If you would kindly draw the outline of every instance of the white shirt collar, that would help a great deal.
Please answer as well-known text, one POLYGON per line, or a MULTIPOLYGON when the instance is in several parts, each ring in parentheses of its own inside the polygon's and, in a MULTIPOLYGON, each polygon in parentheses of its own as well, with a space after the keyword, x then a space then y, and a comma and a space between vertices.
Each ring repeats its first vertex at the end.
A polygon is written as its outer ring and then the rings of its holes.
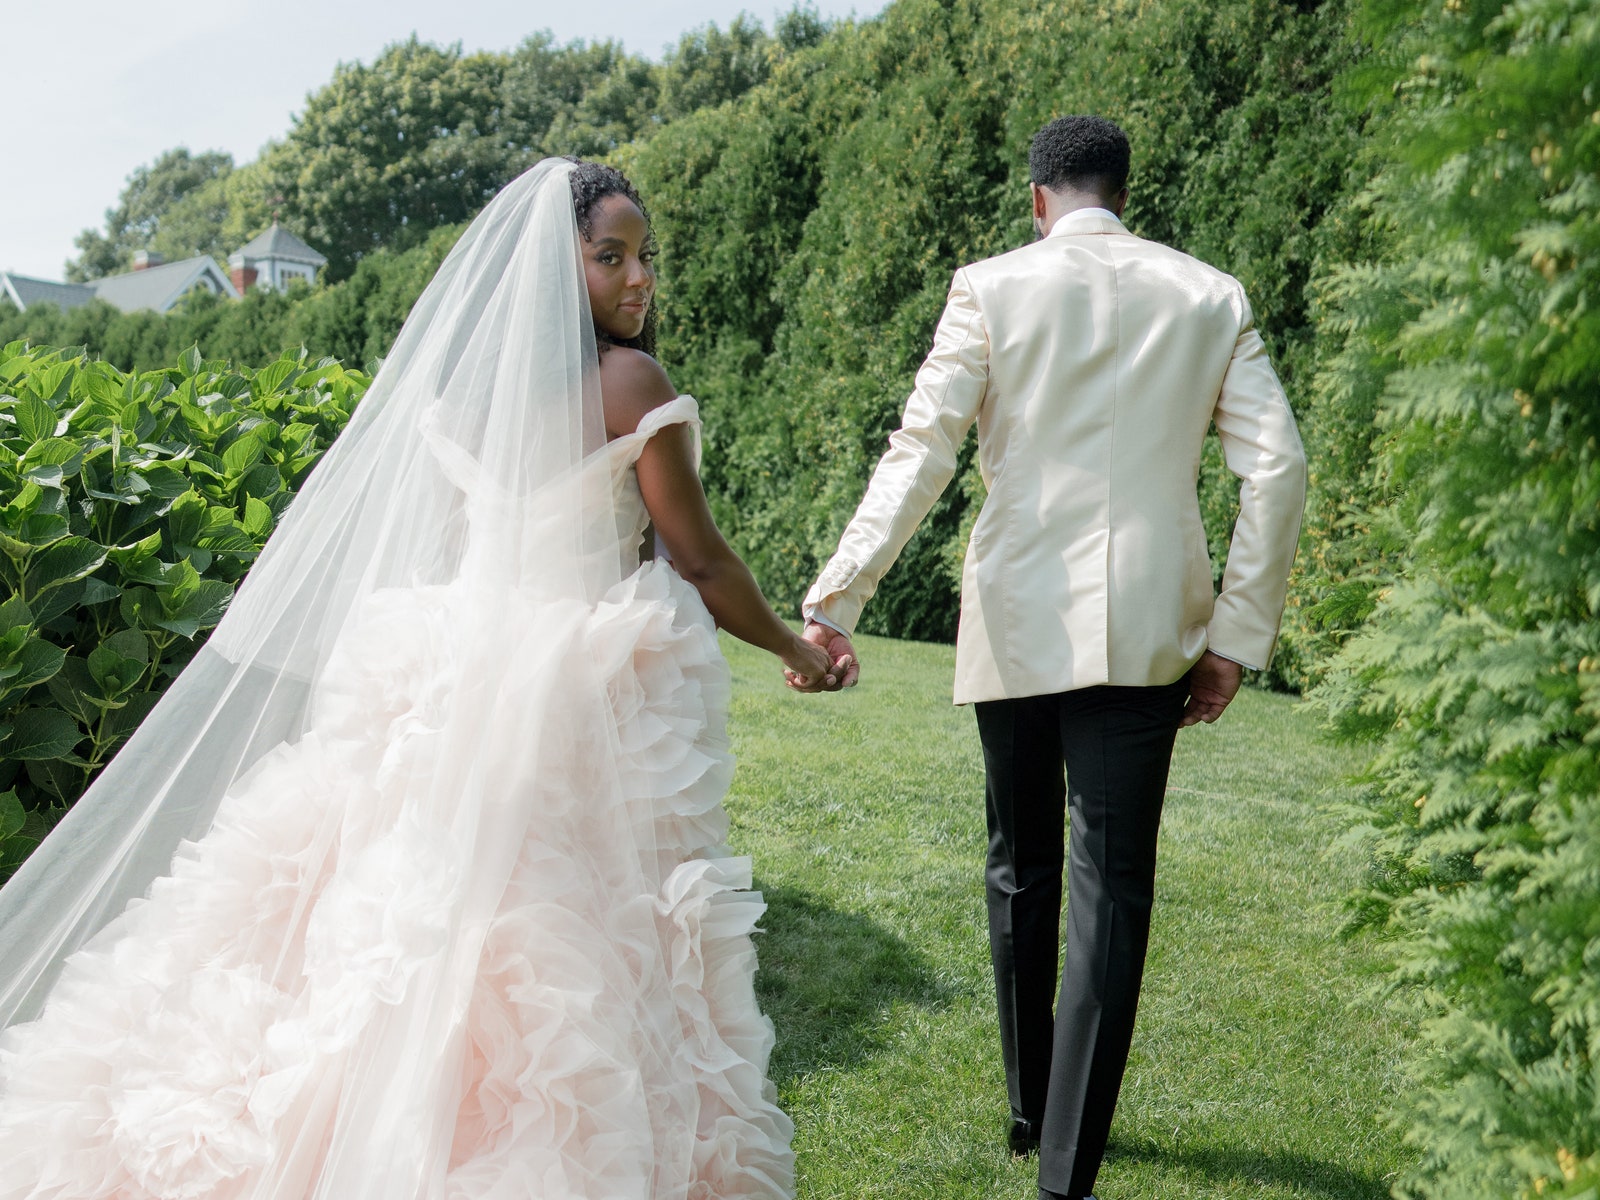
POLYGON ((1095 219, 1108 220, 1116 224, 1119 229, 1125 228, 1116 214, 1107 209, 1097 206, 1072 210, 1058 219, 1046 236, 1051 237, 1068 234, 1076 231, 1076 226, 1095 219))

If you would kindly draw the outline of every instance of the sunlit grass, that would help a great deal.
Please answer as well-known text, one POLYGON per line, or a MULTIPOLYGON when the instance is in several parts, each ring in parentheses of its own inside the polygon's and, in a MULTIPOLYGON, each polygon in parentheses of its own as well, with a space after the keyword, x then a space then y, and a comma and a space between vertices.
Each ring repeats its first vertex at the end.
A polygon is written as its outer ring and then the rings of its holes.
MULTIPOLYGON (((802 1200, 927 1196, 939 1200, 1034 1200, 1034 1164, 1014 1162, 1002 1147, 1008 1109, 999 1057, 983 912, 982 767, 971 711, 950 706, 951 648, 863 638, 864 683, 846 695, 801 697, 782 690, 773 660, 725 638, 735 675, 733 733, 740 764, 729 800, 735 849, 752 855, 770 907, 759 942, 761 1000, 780 1032, 771 1071, 796 1125, 802 1200)), ((1318 809, 1355 760, 1319 740, 1314 721, 1288 698, 1247 691, 1219 725, 1181 734, 1163 825, 1157 908, 1139 1027, 1098 1192, 1104 1200, 1207 1198, 1381 1200, 1407 1153, 1376 1115, 1393 1077, 1404 1032, 1361 998, 1380 965, 1372 946, 1338 941, 1336 901, 1353 877, 1354 863, 1323 851, 1335 828, 1318 809)))

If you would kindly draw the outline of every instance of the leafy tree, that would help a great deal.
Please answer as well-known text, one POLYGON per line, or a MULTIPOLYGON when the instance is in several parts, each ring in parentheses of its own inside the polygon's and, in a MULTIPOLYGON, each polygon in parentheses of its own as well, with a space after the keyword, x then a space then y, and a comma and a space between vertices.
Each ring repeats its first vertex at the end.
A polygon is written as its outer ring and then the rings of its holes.
POLYGON ((164 152, 151 164, 137 168, 129 178, 116 207, 107 210, 105 233, 86 229, 75 239, 81 255, 66 265, 67 279, 79 282, 129 270, 135 251, 154 248, 179 258, 210 252, 215 242, 213 227, 203 219, 211 209, 190 197, 227 176, 233 169, 232 156, 215 150, 194 156, 187 148, 180 147, 164 152), (169 231, 168 219, 175 221, 169 231))
POLYGON ((228 227, 231 210, 229 197, 234 178, 239 172, 235 170, 216 175, 183 195, 163 215, 159 228, 150 241, 150 247, 171 261, 208 254, 224 264, 228 255, 247 239, 229 239, 228 227))
POLYGON ((458 45, 443 50, 414 38, 388 47, 371 65, 340 64, 330 84, 312 95, 284 141, 270 148, 261 161, 265 180, 281 199, 283 220, 330 258, 327 273, 332 280, 347 277, 362 257, 381 247, 404 249, 424 241, 432 229, 468 219, 510 178, 520 160, 498 124, 505 58, 491 54, 463 55, 458 45))
POLYGON ((645 59, 627 54, 619 41, 587 42, 580 40, 558 47, 548 30, 528 38, 509 58, 503 88, 503 125, 508 139, 519 151, 521 165, 549 155, 603 156, 643 132, 654 119, 659 91, 654 68, 645 59))

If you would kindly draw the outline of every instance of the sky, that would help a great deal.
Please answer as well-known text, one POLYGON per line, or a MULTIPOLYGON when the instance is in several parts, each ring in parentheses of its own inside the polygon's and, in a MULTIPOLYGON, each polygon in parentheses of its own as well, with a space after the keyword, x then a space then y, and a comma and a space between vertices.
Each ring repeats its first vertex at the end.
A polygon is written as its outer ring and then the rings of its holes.
MULTIPOLYGON (((412 35, 439 44, 461 43, 466 52, 511 50, 530 34, 548 28, 560 42, 617 38, 632 52, 656 58, 685 31, 713 22, 724 27, 743 10, 771 28, 777 14, 792 7, 786 0, 611 0, 604 5, 563 0, 272 0, 86 0, 48 5, 37 0, 0 0, 0 28, 5 30, 4 70, 0 74, 0 124, 7 130, 7 153, 0 163, 0 269, 59 281, 82 228, 104 228, 105 211, 114 206, 130 173, 172 147, 228 151, 239 165, 254 159, 265 142, 283 136, 308 94, 329 81, 337 62, 371 62, 384 46, 412 35)), ((817 0, 815 8, 824 18, 877 16, 888 0, 817 0)))

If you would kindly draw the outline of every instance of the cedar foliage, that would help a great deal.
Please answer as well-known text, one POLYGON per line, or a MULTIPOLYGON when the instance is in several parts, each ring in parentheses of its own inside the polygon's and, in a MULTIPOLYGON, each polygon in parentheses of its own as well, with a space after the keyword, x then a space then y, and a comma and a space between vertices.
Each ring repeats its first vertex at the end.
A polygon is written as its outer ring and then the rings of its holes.
POLYGON ((1372 463, 1380 493, 1359 525, 1370 563, 1352 590, 1371 613, 1334 662, 1321 699, 1344 734, 1376 744, 1365 802, 1351 816, 1374 851, 1370 885, 1357 903, 1357 918, 1397 935, 1398 980, 1418 1010, 1421 1040, 1402 1118, 1422 1163, 1399 1194, 1445 1200, 1498 1196, 1593 1197, 1600 1186, 1600 527, 1600 9, 1590 0, 1366 2, 1361 29, 1375 53, 1348 81, 1353 97, 1373 110, 1372 141, 1385 164, 1369 195, 1384 254, 1331 279, 1334 330, 1345 339, 1327 367, 1327 390, 1374 403, 1379 437, 1372 463))

